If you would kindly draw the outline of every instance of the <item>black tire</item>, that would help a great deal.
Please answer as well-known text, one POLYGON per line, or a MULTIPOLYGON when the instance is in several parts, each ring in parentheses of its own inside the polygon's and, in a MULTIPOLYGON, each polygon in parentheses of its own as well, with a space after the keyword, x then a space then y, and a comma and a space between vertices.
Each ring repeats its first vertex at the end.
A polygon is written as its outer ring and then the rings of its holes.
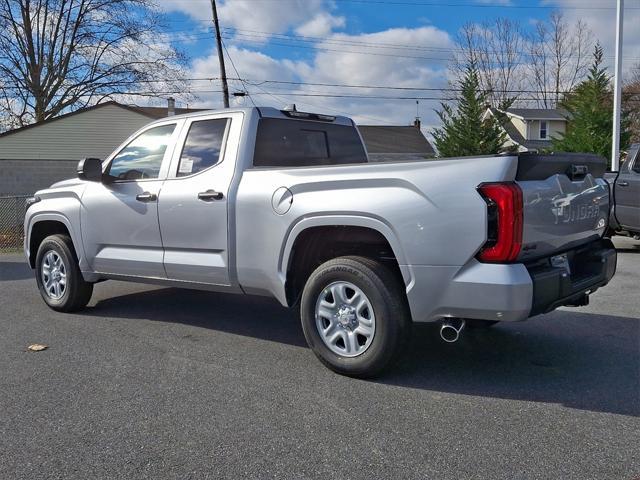
POLYGON ((470 319, 466 319, 466 327, 473 329, 484 329, 489 328, 501 322, 492 320, 470 319))
POLYGON ((90 300, 93 289, 93 284, 85 281, 79 269, 77 257, 70 236, 57 234, 46 237, 39 246, 36 258, 36 280, 42 298, 49 307, 57 311, 72 312, 84 308, 90 300), (58 298, 54 298, 48 293, 44 283, 43 274, 43 265, 49 252, 54 252, 61 260, 64 265, 64 272, 66 276, 66 280, 63 291, 58 298))
POLYGON ((393 364, 404 351, 411 325, 405 294, 400 281, 389 269, 379 262, 363 257, 349 256, 336 258, 326 262, 317 268, 308 279, 304 288, 300 306, 300 313, 303 331, 308 345, 323 364, 337 373, 354 377, 367 378, 379 375, 386 368, 393 364), (316 304, 322 292, 333 282, 349 282, 361 290, 370 302, 375 316, 375 331, 369 345, 363 353, 351 357, 340 355, 331 350, 322 338, 316 323, 316 304))

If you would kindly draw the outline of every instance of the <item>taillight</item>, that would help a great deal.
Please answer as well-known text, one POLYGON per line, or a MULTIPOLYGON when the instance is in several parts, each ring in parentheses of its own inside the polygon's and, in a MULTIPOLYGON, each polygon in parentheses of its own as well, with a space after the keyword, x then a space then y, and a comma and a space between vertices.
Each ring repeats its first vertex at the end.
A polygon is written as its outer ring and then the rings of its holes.
POLYGON ((522 241, 523 217, 523 200, 521 188, 516 183, 488 183, 479 185, 478 190, 487 203, 488 232, 487 241, 477 256, 478 260, 491 263, 512 262, 517 258, 520 252, 522 241))

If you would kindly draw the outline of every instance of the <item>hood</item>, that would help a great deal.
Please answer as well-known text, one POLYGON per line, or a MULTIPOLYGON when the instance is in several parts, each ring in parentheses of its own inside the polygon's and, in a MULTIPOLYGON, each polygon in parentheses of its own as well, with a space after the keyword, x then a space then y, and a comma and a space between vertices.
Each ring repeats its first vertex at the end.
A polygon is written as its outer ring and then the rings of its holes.
POLYGON ((69 178, 71 179, 67 179, 59 181, 53 184, 48 189, 67 188, 73 186, 80 185, 86 182, 77 178, 69 178))

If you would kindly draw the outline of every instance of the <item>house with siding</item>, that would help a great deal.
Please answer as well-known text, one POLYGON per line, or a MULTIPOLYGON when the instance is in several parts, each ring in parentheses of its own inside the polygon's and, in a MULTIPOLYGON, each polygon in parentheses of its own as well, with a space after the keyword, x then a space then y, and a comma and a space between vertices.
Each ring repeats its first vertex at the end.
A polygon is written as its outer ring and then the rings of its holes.
POLYGON ((175 109, 171 101, 168 108, 131 106, 110 101, 0 134, 0 195, 17 195, 30 194, 57 181, 74 176, 78 161, 85 157, 105 158, 135 131, 149 122, 173 114, 186 113, 195 109, 175 109))
MULTIPOLYGON (((142 107, 122 104, 112 101, 86 108, 51 119, 0 134, 0 195, 29 195, 60 180, 73 177, 79 160, 86 157, 105 158, 111 153, 134 132, 151 121, 175 114, 180 114, 201 110, 176 108, 170 98, 168 107, 142 107)), ((411 157, 423 159, 434 155, 433 149, 422 133, 419 122, 409 126, 358 126, 372 161, 385 161, 411 157)))
POLYGON ((502 126, 507 136, 505 147, 515 147, 520 152, 538 152, 552 147, 552 137, 561 137, 567 130, 567 113, 559 109, 545 109, 511 108, 504 110, 488 108, 485 114, 485 119, 489 116, 500 118, 502 126))

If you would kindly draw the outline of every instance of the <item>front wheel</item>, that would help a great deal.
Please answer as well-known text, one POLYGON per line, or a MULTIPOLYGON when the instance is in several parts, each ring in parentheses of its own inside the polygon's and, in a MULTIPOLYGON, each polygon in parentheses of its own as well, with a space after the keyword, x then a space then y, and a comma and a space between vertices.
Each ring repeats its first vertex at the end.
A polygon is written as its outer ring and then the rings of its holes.
POLYGON ((93 289, 93 284, 86 282, 82 276, 78 264, 71 239, 65 235, 51 235, 43 240, 38 249, 36 260, 36 280, 41 295, 46 304, 51 308, 58 311, 69 312, 84 308, 90 300, 93 289))
POLYGON ((367 258, 354 256, 337 258, 324 263, 311 274, 304 288, 300 309, 302 326, 307 343, 322 363, 335 372, 353 377, 371 377, 380 373, 396 359, 404 349, 410 326, 408 311, 401 282, 388 268, 376 261, 367 258))

